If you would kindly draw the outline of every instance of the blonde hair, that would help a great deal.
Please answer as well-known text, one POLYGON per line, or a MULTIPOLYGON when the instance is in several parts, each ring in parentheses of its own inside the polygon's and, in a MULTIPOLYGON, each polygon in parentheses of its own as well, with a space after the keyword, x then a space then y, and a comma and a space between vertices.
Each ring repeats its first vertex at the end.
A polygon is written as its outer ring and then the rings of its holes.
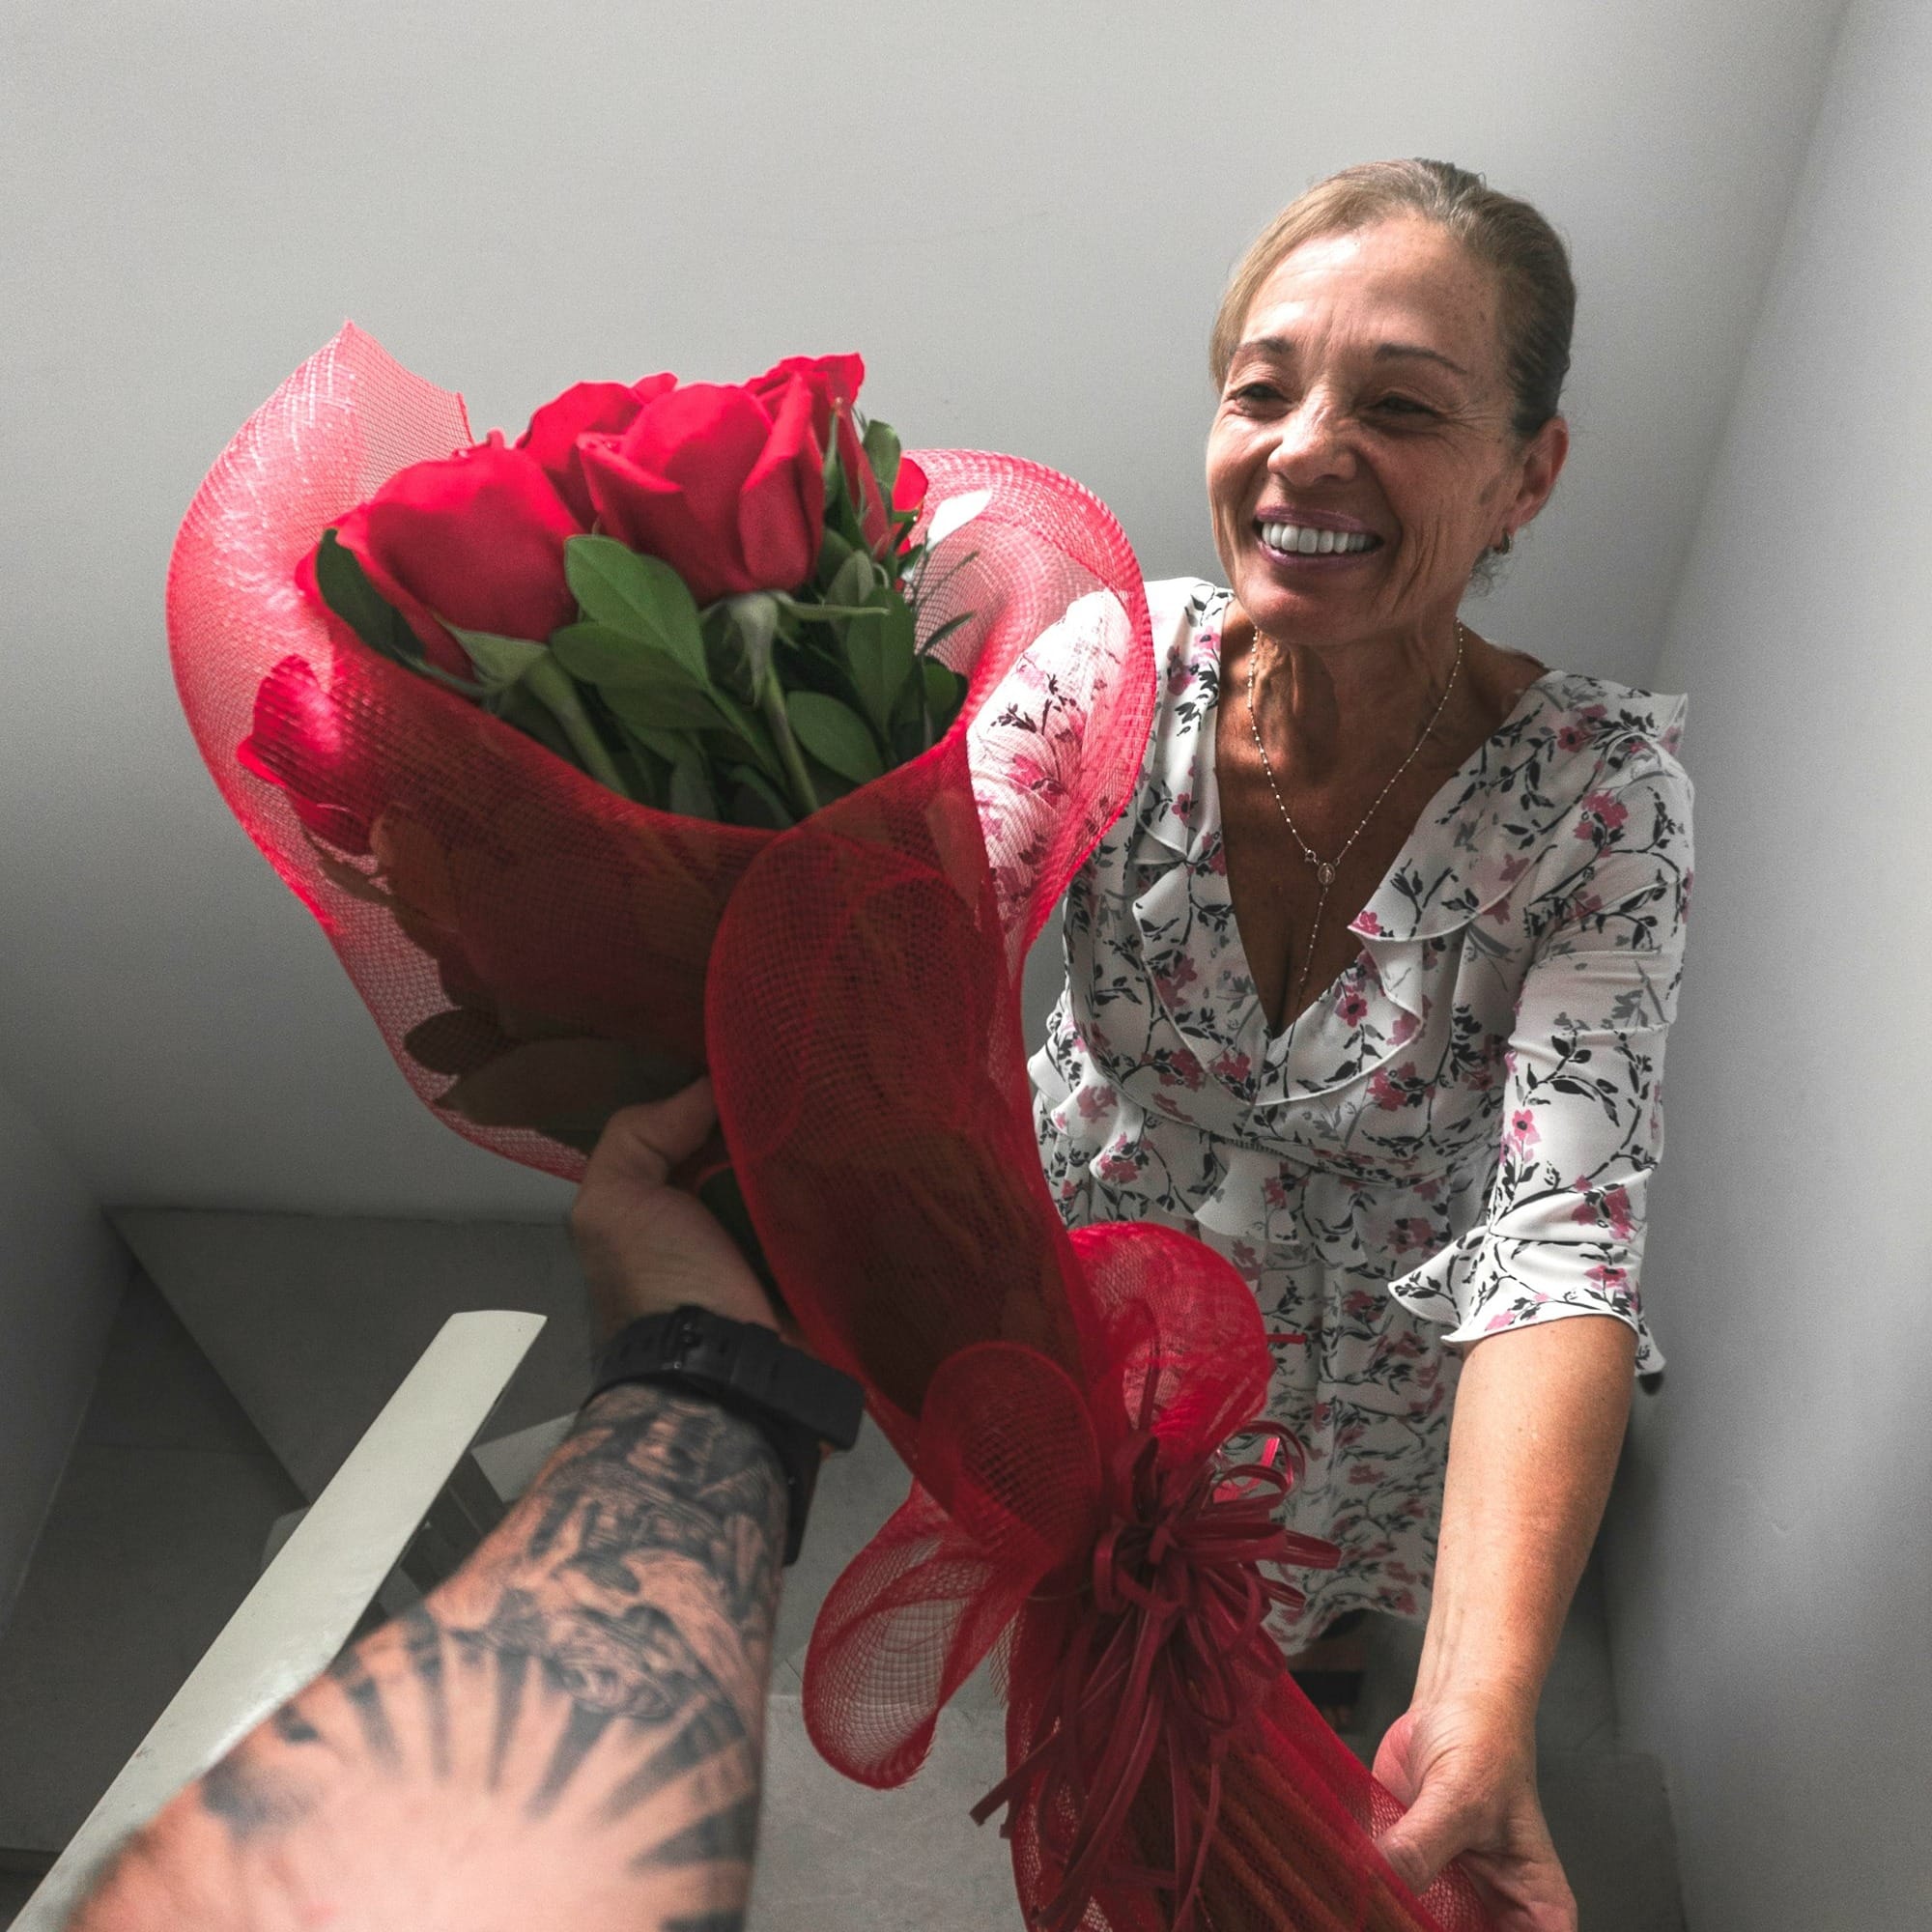
POLYGON ((1415 158, 1364 163, 1342 170, 1313 186, 1275 216, 1236 264, 1225 292, 1210 335, 1209 365, 1217 390, 1222 387, 1252 301, 1264 281, 1292 250, 1318 237, 1355 231, 1388 218, 1416 215, 1439 224, 1495 274, 1500 291, 1499 317, 1505 364, 1513 395, 1512 428, 1520 439, 1532 436, 1556 413, 1569 362, 1577 294, 1564 243, 1541 213, 1527 203, 1489 188, 1482 177, 1442 161, 1415 158))

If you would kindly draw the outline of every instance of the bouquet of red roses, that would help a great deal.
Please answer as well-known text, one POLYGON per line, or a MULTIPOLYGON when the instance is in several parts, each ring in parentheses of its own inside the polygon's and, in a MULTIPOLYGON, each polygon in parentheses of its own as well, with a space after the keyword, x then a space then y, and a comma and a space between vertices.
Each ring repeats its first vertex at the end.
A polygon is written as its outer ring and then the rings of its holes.
POLYGON ((1116 524, 1078 485, 1014 459, 950 450, 901 457, 892 431, 858 415, 859 359, 791 360, 748 384, 579 384, 538 412, 518 442, 472 440, 462 408, 348 327, 244 425, 189 507, 169 575, 169 633, 183 701, 210 769, 249 834, 320 922, 412 1083, 459 1130, 504 1154, 571 1178, 607 1113, 709 1068, 751 1226, 810 1347, 866 1383, 870 1412, 915 1473, 909 1500, 834 1588, 812 1637, 805 1708, 814 1742, 849 1776, 892 1785, 917 1771, 942 1703, 996 1646, 1009 1690, 1009 1776, 979 1809, 1006 1804, 1021 1903, 1042 1932, 1264 1928, 1449 1932, 1486 1922, 1466 1883, 1452 1875, 1416 1901, 1373 1848, 1397 1808, 1303 1699, 1261 1625, 1267 1603, 1293 1595, 1262 1568, 1334 1560, 1271 1520, 1286 1464, 1230 1464, 1265 1394, 1268 1353, 1255 1299, 1233 1268, 1193 1239, 1151 1226, 1064 1230, 1039 1175, 1024 1071, 1018 987, 1028 944, 1135 783, 1153 710, 1152 646, 1137 564, 1116 524))

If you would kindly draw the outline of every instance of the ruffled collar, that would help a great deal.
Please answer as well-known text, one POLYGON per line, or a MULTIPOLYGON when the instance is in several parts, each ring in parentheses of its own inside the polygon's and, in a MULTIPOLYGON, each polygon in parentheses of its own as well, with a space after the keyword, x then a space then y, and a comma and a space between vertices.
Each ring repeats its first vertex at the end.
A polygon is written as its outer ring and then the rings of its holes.
MULTIPOLYGON (((1424 968, 1450 936, 1509 893, 1631 740, 1645 741, 1675 753, 1688 699, 1640 690, 1578 672, 1554 668, 1529 685, 1505 722, 1438 787, 1378 890, 1350 924, 1364 953, 1282 1034, 1270 1036, 1252 985, 1239 1009, 1224 1012, 1222 1037, 1207 1036, 1186 1010, 1168 1015, 1216 1067, 1230 1092, 1249 1104, 1306 1097, 1348 1084, 1396 1052, 1425 1014, 1424 968)), ((1213 739, 1219 697, 1220 625, 1232 594, 1221 589, 1171 649, 1143 797, 1147 803, 1126 852, 1138 872, 1134 911, 1147 947, 1155 948, 1188 888, 1225 892, 1213 739)))

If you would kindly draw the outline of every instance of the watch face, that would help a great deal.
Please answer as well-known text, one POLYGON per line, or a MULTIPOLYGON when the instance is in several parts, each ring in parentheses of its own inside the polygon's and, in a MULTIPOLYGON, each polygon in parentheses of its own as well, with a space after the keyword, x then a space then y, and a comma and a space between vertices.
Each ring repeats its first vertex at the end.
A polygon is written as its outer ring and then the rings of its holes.
POLYGON ((683 1312, 674 1319, 668 1340, 669 1346, 668 1366, 684 1367, 690 1356, 701 1346, 703 1339, 702 1329, 698 1319, 693 1313, 683 1312))

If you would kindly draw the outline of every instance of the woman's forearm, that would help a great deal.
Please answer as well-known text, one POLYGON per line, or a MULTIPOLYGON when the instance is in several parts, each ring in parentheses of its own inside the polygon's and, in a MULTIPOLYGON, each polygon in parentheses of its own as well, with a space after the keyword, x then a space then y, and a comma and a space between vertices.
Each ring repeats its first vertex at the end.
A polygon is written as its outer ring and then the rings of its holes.
POLYGON ((1460 1372, 1433 1600, 1414 1702, 1480 1699, 1530 1725, 1570 1604, 1602 1518, 1629 1415, 1635 1342, 1632 1329, 1613 1318, 1583 1315, 1551 1320, 1500 1333, 1474 1345, 1460 1372))
POLYGON ((358 1645, 180 1797, 124 1851, 73 1932, 147 1932, 191 1924, 200 1932, 274 1932, 327 1923, 339 1932, 535 1932, 554 1925, 575 1932, 723 1932, 743 1922, 757 1818, 766 1691, 785 1526, 786 1496, 775 1455, 755 1429, 700 1398, 658 1387, 622 1386, 604 1395, 477 1556, 416 1609, 358 1645))

